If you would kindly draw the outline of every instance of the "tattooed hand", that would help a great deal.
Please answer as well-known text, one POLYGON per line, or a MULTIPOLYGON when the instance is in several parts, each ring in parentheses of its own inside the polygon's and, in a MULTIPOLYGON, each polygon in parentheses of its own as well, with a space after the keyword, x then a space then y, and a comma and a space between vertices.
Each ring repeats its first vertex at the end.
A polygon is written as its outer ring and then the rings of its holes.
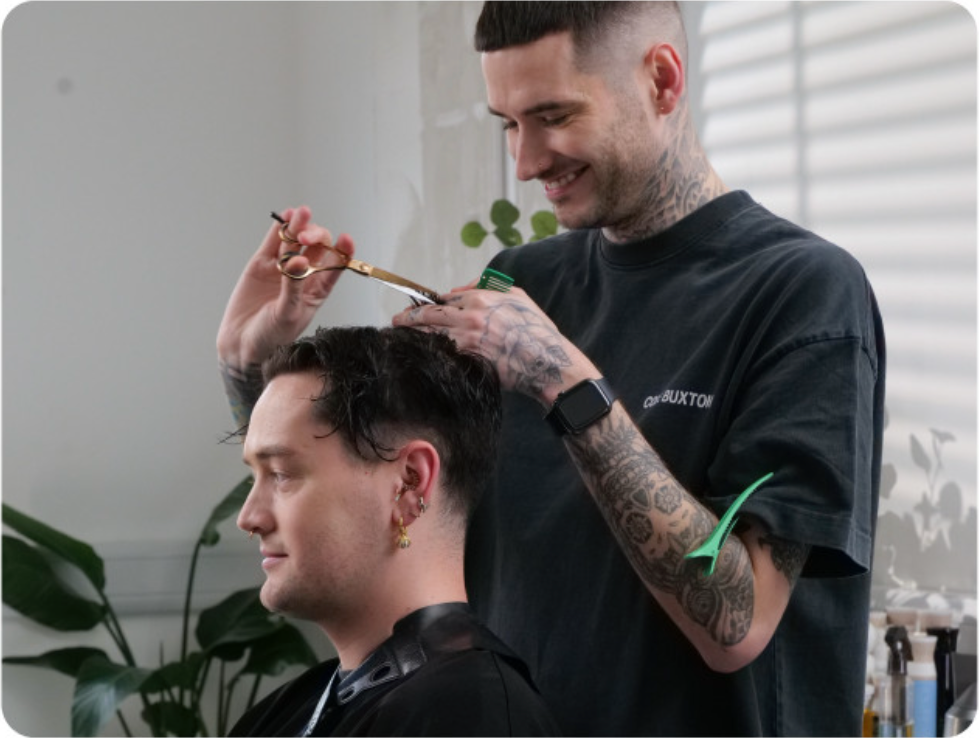
POLYGON ((585 356, 560 333, 554 324, 522 290, 515 288, 505 294, 487 290, 471 289, 456 290, 446 296, 446 305, 427 305, 408 309, 394 317, 393 324, 446 333, 463 349, 479 353, 495 364, 504 389, 520 392, 549 405, 560 391, 572 385, 578 379, 599 374, 585 356))

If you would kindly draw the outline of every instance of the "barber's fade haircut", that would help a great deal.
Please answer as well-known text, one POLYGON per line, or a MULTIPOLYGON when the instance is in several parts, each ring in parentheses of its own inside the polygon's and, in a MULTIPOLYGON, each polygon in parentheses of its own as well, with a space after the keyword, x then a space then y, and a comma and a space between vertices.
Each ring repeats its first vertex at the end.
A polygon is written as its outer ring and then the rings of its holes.
POLYGON ((494 366, 480 355, 460 350, 450 337, 404 327, 337 327, 317 329, 315 333, 280 348, 262 365, 266 385, 281 374, 312 373, 323 380, 322 392, 312 399, 312 416, 337 434, 351 454, 369 463, 394 460, 401 444, 419 437, 433 444, 441 459, 440 480, 450 508, 468 520, 493 472, 501 424, 502 400, 499 379, 494 366))
POLYGON ((477 52, 490 52, 530 43, 552 34, 570 32, 579 66, 584 66, 592 53, 602 51, 603 44, 614 44, 615 33, 632 34, 637 28, 639 20, 646 19, 660 29, 664 38, 672 42, 685 63, 687 52, 686 36, 679 4, 673 0, 619 1, 560 1, 538 0, 526 1, 488 0, 484 4, 475 28, 474 45, 477 52))

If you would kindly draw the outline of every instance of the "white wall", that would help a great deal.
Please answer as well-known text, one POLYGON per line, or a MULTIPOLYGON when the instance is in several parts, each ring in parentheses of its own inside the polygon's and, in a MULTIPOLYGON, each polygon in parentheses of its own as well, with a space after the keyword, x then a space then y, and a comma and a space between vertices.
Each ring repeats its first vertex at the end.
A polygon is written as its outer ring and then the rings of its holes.
MULTIPOLYGON (((218 443, 232 425, 216 369, 214 338, 221 314, 238 274, 270 223, 269 210, 306 202, 325 226, 355 235, 361 257, 435 288, 446 289, 478 275, 489 251, 468 251, 458 243, 458 228, 499 190, 499 172, 474 156, 492 147, 498 127, 485 119, 479 64, 468 44, 476 3, 50 3, 21 4, 7 16, 3 31, 4 188, 3 253, 3 501, 93 544, 107 562, 108 590, 154 664, 158 641, 174 649, 179 637, 179 608, 192 544, 212 507, 245 473, 238 448, 218 443), (472 177, 460 184, 459 165, 470 155, 472 177)), ((24 734, 67 735, 70 679, 23 667, 4 667, 3 716, 24 734)), ((198 604, 208 605, 230 591, 262 581, 255 548, 228 522, 222 544, 201 563, 198 604)), ((381 323, 407 304, 402 295, 348 274, 322 312, 323 323, 381 323)), ((93 640, 88 635, 54 638, 4 611, 3 654, 22 655, 93 640)))

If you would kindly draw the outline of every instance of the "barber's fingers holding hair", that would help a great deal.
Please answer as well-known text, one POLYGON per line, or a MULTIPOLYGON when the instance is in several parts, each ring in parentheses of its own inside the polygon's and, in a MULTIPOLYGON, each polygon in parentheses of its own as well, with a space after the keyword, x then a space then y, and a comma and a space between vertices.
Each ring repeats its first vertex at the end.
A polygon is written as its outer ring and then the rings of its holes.
POLYGON ((506 294, 487 290, 474 289, 468 287, 455 289, 443 296, 446 304, 410 307, 394 316, 392 322, 396 326, 403 326, 447 334, 462 348, 478 351, 482 337, 486 336, 491 327, 495 328, 501 317, 514 310, 520 310, 523 304, 533 305, 522 290, 516 289, 506 294))

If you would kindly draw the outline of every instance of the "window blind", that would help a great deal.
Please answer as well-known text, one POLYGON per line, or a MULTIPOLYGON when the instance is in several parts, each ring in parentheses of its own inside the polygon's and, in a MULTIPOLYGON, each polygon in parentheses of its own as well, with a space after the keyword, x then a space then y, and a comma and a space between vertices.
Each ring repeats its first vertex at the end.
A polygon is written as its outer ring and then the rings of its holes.
MULTIPOLYGON (((967 11, 953 2, 710 2, 685 4, 692 47, 690 92, 703 146, 728 187, 747 189, 761 204, 846 248, 864 265, 879 300, 888 344, 887 407, 884 460, 897 477, 881 501, 881 510, 914 521, 920 542, 934 541, 943 516, 929 513, 928 504, 944 510, 946 529, 976 516, 976 203, 976 24, 967 11), (960 508, 948 505, 949 484, 959 489, 960 508)), ((916 577, 913 585, 975 590, 975 531, 971 551, 962 558, 966 568, 950 578, 936 571, 932 582, 916 577)))

